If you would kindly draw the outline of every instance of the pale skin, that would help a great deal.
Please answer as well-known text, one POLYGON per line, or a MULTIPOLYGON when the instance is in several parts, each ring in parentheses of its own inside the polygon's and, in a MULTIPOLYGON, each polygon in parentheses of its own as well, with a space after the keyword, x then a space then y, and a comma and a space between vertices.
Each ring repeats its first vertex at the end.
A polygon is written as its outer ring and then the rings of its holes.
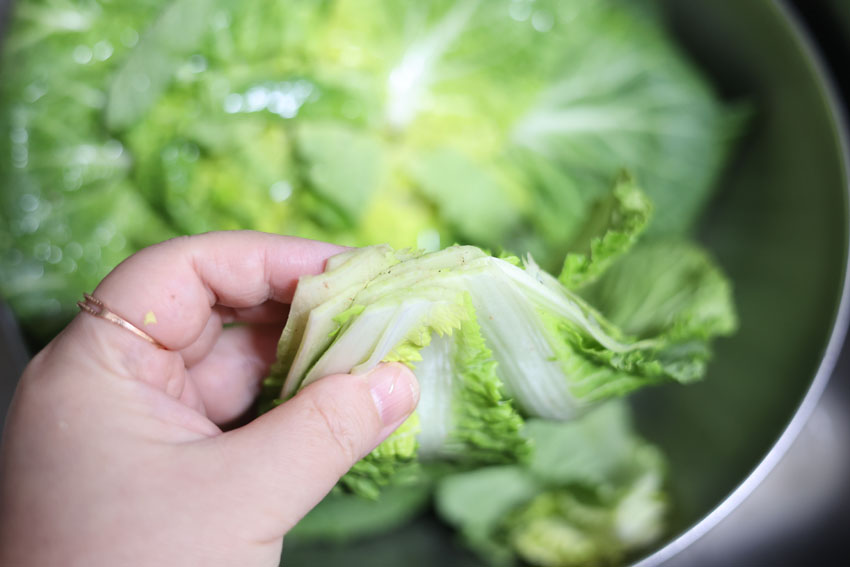
POLYGON ((299 275, 321 272, 327 258, 343 250, 333 245, 288 237, 249 232, 231 232, 176 239, 141 251, 117 267, 93 292, 108 307, 167 347, 163 350, 102 319, 82 313, 31 362, 23 374, 5 427, 0 464, 0 565, 31 566, 277 566, 285 533, 319 502, 351 465, 369 452, 406 419, 418 402, 418 387, 411 371, 399 364, 381 365, 365 376, 337 375, 321 379, 281 406, 237 428, 226 427, 249 411, 271 360, 299 275), (235 321, 246 324, 222 329, 223 323, 235 321))

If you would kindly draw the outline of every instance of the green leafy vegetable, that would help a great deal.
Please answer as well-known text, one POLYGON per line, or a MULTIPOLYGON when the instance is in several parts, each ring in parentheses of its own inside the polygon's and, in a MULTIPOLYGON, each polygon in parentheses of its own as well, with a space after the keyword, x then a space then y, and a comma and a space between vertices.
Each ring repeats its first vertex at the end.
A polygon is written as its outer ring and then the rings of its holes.
POLYGON ((673 340, 680 341, 685 349, 689 338, 698 340, 715 334, 726 335, 732 333, 737 326, 735 311, 729 307, 732 303, 732 291, 730 281, 718 271, 709 256, 702 248, 686 241, 664 239, 642 242, 629 254, 617 260, 598 282, 582 291, 583 296, 602 311, 613 322, 634 336, 647 337, 663 332, 673 340))
POLYGON ((574 252, 567 255, 559 278, 565 286, 572 289, 588 284, 600 276, 612 262, 629 251, 648 224, 652 210, 651 203, 628 176, 622 176, 608 198, 601 199, 592 210, 580 234, 575 240, 574 248, 580 252, 574 252))
POLYGON ((328 205, 336 208, 349 225, 354 225, 361 216, 371 197, 371 192, 382 184, 381 176, 383 169, 381 162, 383 154, 379 140, 365 133, 332 124, 306 124, 299 130, 296 140, 297 153, 304 164, 307 181, 316 193, 323 198, 328 205))
POLYGON ((603 565, 619 563, 625 555, 654 541, 663 532, 667 503, 662 491, 665 465, 659 452, 632 432, 626 406, 621 402, 609 402, 575 421, 564 423, 530 420, 524 429, 535 449, 528 464, 487 468, 451 475, 440 481, 436 496, 437 510, 444 519, 457 527, 470 546, 495 563, 512 564, 516 558, 544 567, 565 567, 581 565, 603 565))
POLYGON ((570 252, 575 287, 596 277, 639 230, 639 213, 626 204, 596 204, 607 199, 611 180, 624 168, 644 187, 655 208, 655 221, 647 231, 656 235, 683 235, 690 227, 723 163, 741 112, 724 107, 660 28, 656 15, 643 4, 623 0, 313 0, 291 3, 255 1, 143 0, 137 2, 17 1, 4 46, 0 81, 0 182, 4 189, 0 214, 0 289, 29 330, 49 334, 65 321, 82 289, 93 289, 100 277, 128 253, 177 234, 246 227, 362 246, 382 242, 432 251, 454 242, 532 253, 544 268, 556 271, 570 252), (611 235, 591 231, 588 219, 623 207, 623 226, 611 217, 611 235), (121 192, 120 207, 89 212, 82 206, 94 195, 121 192))
POLYGON ((209 18, 216 4, 215 0, 175 0, 166 7, 149 29, 110 82, 108 100, 105 110, 106 125, 111 130, 121 130, 141 119, 174 79, 175 74, 187 58, 199 48, 209 18))
POLYGON ((257 229, 362 246, 329 260, 325 273, 300 281, 274 366, 263 387, 263 411, 329 372, 363 371, 381 360, 399 360, 413 367, 421 383, 422 399, 416 414, 344 477, 338 490, 300 526, 302 537, 358 537, 398 522, 420 508, 427 488, 412 481, 434 472, 468 471, 443 483, 439 507, 486 556, 549 565, 613 562, 657 536, 665 503, 658 493, 662 467, 656 452, 629 433, 622 411, 597 404, 653 383, 694 381, 704 375, 712 338, 732 333, 736 324, 729 283, 707 255, 687 238, 730 149, 745 113, 717 101, 710 88, 668 37, 648 3, 623 0, 305 0, 297 2, 186 0, 99 2, 84 0, 17 0, 2 50, 0 91, 0 292, 35 339, 48 340, 68 318, 78 297, 133 251, 175 235, 222 229, 257 229), (455 241, 528 256, 494 258, 472 246, 443 247, 455 241))
POLYGON ((372 535, 396 528, 410 520, 428 504, 432 488, 430 482, 419 481, 397 484, 385 488, 378 499, 366 499, 357 495, 335 490, 301 520, 294 529, 287 533, 287 546, 315 541, 339 543, 372 535))
POLYGON ((519 223, 524 204, 520 195, 513 195, 505 185, 507 180, 500 180, 495 177, 500 173, 487 171, 460 152, 444 149, 428 154, 416 163, 412 171, 413 179, 424 196, 439 209, 441 218, 465 240, 479 243, 498 244, 505 233, 515 228, 519 223))
POLYGON ((727 283, 705 257, 701 257, 701 277, 722 286, 722 293, 690 294, 692 300, 670 306, 671 321, 654 329, 655 334, 639 337, 625 334, 529 258, 522 267, 506 259, 494 258, 474 247, 454 246, 435 253, 395 252, 385 245, 348 251, 330 260, 324 274, 304 277, 299 283, 269 383, 280 386, 283 400, 295 394, 299 389, 329 374, 366 371, 382 361, 401 361, 413 367, 421 384, 421 402, 412 419, 342 480, 343 484, 370 497, 415 458, 449 460, 461 466, 513 462, 522 458, 528 448, 519 433, 523 422, 521 415, 560 420, 574 419, 589 407, 605 399, 666 380, 691 381, 702 377, 711 337, 732 332, 734 318, 727 283), (706 312, 722 315, 726 325, 712 319, 691 317, 706 312))

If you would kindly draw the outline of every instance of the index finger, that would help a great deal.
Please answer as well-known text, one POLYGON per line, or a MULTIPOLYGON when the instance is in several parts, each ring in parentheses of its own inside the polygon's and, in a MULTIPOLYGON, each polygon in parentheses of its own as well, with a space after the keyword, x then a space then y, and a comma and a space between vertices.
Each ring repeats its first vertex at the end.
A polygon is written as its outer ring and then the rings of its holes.
POLYGON ((342 252, 344 248, 336 245, 294 237, 247 231, 210 233, 173 239, 145 249, 130 257, 113 270, 95 290, 94 295, 121 316, 150 335, 169 350, 181 350, 192 344, 200 336, 215 305, 237 308, 249 308, 272 300, 287 304, 291 300, 300 275, 320 273, 329 257, 342 252))

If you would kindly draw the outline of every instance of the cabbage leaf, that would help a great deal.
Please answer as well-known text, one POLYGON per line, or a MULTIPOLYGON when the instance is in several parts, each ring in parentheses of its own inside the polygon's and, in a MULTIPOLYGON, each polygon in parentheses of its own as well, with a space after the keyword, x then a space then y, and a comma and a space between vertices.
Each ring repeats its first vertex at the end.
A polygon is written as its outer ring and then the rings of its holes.
MULTIPOLYGON (((324 274, 303 277, 297 287, 290 318, 280 340, 278 359, 267 382, 285 400, 307 385, 332 373, 363 373, 383 361, 399 361, 410 365, 420 382, 421 403, 408 421, 343 479, 342 485, 373 498, 397 471, 407 470, 421 461, 447 461, 460 468, 521 461, 530 449, 521 432, 525 418, 571 421, 606 399, 622 396, 638 388, 667 381, 690 382, 703 376, 712 338, 734 331, 734 313, 728 283, 706 256, 700 255, 689 274, 696 289, 686 300, 667 305, 668 318, 649 333, 627 333, 527 257, 522 263, 510 258, 496 258, 475 247, 457 245, 432 253, 397 251, 384 245, 350 250, 330 260, 324 274)), ((635 294, 653 291, 636 287, 635 294)), ((598 286, 609 281, 605 272, 598 286)))
POLYGON ((626 403, 614 400, 571 422, 547 422, 529 419, 524 431, 533 444, 534 450, 528 463, 487 468, 450 475, 439 481, 436 493, 436 508, 441 517, 457 528, 470 546, 493 563, 513 564, 518 557, 530 564, 551 567, 619 564, 625 555, 650 543, 663 533, 668 505, 662 490, 667 468, 659 452, 633 432, 626 403))

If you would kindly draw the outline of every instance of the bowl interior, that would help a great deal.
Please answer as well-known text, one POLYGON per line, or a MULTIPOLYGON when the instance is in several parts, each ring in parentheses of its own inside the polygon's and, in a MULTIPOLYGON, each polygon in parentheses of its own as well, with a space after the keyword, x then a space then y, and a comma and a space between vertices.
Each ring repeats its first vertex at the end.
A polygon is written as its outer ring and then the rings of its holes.
POLYGON ((671 480, 676 509, 673 528, 680 533, 721 502, 762 459, 790 421, 813 381, 833 328, 840 302, 847 257, 847 182, 837 120, 821 78, 784 13, 772 2, 729 2, 667 1, 672 30, 727 97, 749 99, 755 110, 748 134, 720 186, 716 201, 705 218, 700 235, 733 279, 741 326, 734 338, 719 342, 707 379, 694 387, 657 389, 637 398, 638 416, 644 432, 663 447, 671 460, 671 480))
MULTIPOLYGON (((664 450, 670 460, 670 489, 674 504, 668 541, 680 535, 717 507, 758 465, 787 426, 811 386, 836 321, 847 259, 847 185, 837 121, 821 78, 784 12, 771 1, 703 0, 667 0, 662 3, 672 32, 709 76, 725 99, 749 101, 754 111, 747 134, 721 182, 716 198, 701 226, 700 237, 733 279, 741 323, 740 330, 733 338, 720 341, 706 381, 689 387, 671 385, 643 392, 634 399, 640 431, 664 450)), ((426 518, 392 535, 340 548, 318 550, 294 545, 284 549, 287 565, 351 565, 363 560, 371 565, 474 565, 478 563, 455 544, 445 529, 426 518)))
MULTIPOLYGON (((747 135, 722 181, 716 198, 702 225, 700 236, 734 281, 741 322, 739 334, 718 343, 708 379, 690 387, 666 386, 643 392, 634 399, 640 431, 664 450, 670 462, 670 489, 675 507, 668 540, 675 538, 704 517, 738 486, 759 463, 788 424, 811 385, 835 322, 846 268, 848 210, 845 172, 836 118, 822 82, 785 15, 771 0, 666 0, 662 2, 673 32, 726 98, 751 102, 754 112, 747 135)), ((450 532, 428 516, 394 534, 343 547, 319 549, 286 544, 286 565, 350 565, 465 566, 479 563, 454 542, 450 532)), ((0 16, 6 2, 0 0, 0 16)))

